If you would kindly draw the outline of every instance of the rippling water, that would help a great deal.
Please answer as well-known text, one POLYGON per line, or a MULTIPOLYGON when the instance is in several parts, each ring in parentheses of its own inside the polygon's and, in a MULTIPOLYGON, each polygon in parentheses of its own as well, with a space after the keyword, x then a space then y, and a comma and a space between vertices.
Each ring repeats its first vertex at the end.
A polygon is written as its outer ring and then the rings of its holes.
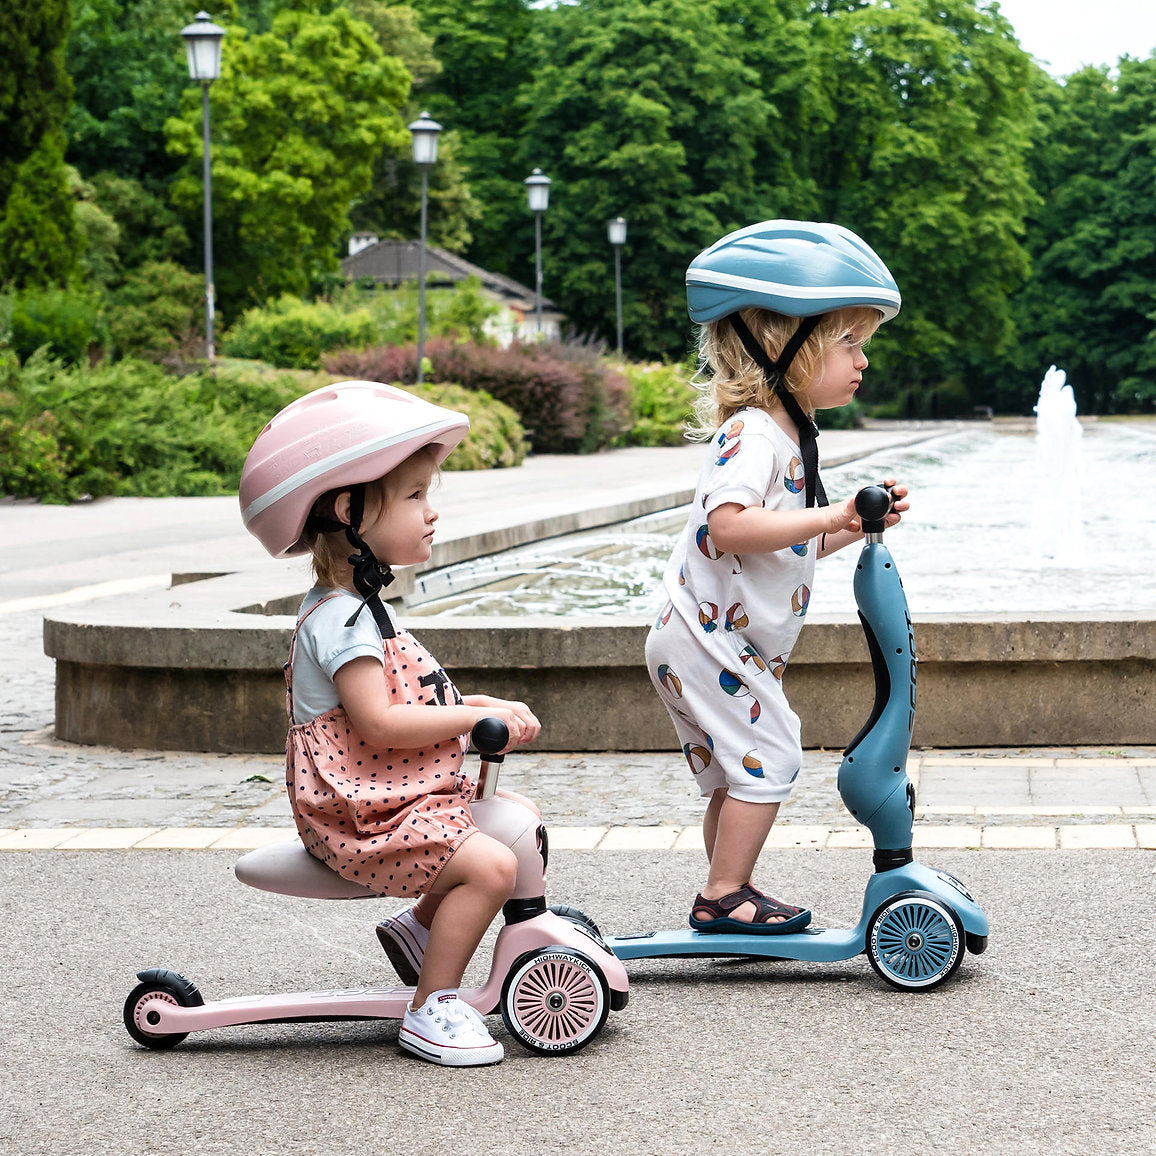
MULTIPOLYGON (((957 612, 1156 611, 1156 435, 1114 423, 1091 423, 1083 428, 1080 479, 1083 564, 1063 565, 1039 530, 1037 448, 1035 434, 982 425, 911 446, 887 450, 823 472, 824 484, 834 498, 891 474, 910 487, 911 511, 884 538, 901 572, 913 615, 957 612)), ((686 515, 685 510, 602 531, 555 540, 422 576, 429 602, 408 608, 407 613, 612 615, 651 615, 661 606, 660 576, 686 515)), ((809 613, 854 613, 851 584, 857 545, 818 563, 809 613)))

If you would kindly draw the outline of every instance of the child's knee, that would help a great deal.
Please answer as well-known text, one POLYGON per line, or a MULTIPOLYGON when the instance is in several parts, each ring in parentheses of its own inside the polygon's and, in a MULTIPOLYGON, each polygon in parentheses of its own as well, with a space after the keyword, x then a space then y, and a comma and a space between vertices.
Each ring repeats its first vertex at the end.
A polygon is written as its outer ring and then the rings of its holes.
POLYGON ((516 853, 510 848, 501 844, 496 844, 497 853, 495 867, 495 883, 499 890, 507 897, 513 892, 517 877, 519 864, 516 853))
POLYGON ((471 874, 477 883, 506 898, 513 890, 518 872, 518 860, 514 850, 480 831, 465 844, 471 846, 471 874))

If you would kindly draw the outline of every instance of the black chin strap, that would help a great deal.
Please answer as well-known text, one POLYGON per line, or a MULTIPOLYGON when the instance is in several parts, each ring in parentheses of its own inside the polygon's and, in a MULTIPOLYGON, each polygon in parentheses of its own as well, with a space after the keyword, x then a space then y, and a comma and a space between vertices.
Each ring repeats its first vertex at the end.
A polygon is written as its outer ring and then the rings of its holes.
POLYGON ((368 607, 383 638, 396 638, 396 632, 380 597, 380 592, 394 581, 394 574, 389 566, 380 562, 359 533, 364 511, 365 485, 355 485, 350 488, 350 522, 345 524, 322 516, 311 516, 307 524, 312 528, 326 532, 344 531, 349 543, 358 551, 347 559, 353 570, 353 583, 357 592, 362 595, 363 601, 345 624, 346 628, 354 626, 362 610, 368 607))
POLYGON ((799 350, 818 324, 819 316, 804 318, 776 360, 772 362, 739 314, 728 315, 727 320, 751 357, 762 370, 768 385, 780 400, 797 429, 805 476, 806 507, 825 506, 829 504, 819 473, 817 439, 819 430, 813 420, 806 414, 786 384, 785 374, 799 350))

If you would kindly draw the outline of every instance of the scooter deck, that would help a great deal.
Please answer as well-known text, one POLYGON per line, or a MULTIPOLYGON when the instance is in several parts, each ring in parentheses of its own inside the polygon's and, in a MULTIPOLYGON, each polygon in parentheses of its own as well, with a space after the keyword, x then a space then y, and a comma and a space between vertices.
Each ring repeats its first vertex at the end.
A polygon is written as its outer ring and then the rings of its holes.
POLYGON ((607 946, 620 960, 679 957, 742 957, 829 962, 850 959, 864 952, 866 934, 861 928, 841 929, 808 929, 798 932, 778 935, 706 933, 689 930, 663 930, 604 938, 607 946))

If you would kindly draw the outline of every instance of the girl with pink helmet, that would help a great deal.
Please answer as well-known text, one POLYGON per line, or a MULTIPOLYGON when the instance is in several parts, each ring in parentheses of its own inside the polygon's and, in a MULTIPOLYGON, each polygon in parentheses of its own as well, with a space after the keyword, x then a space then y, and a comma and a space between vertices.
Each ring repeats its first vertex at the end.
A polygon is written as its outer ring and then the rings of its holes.
POLYGON ((509 848, 478 830, 469 812, 475 786, 461 767, 468 733, 482 717, 497 716, 508 726, 511 747, 533 741, 541 726, 526 704, 459 692, 433 657, 396 621, 380 594, 393 578, 391 566, 422 563, 430 558, 437 514, 428 497, 438 466, 468 432, 468 418, 387 385, 355 381, 323 387, 286 406, 258 435, 241 473, 240 502, 244 524, 275 558, 311 552, 315 583, 302 602, 285 670, 290 721, 286 751, 287 787, 298 831, 308 852, 344 877, 416 903, 378 925, 378 937, 403 981, 417 989, 398 1036, 402 1048, 433 1062, 454 1066, 495 1063, 504 1055, 477 1012, 456 995, 464 972, 482 936, 515 887, 516 858, 509 848))

